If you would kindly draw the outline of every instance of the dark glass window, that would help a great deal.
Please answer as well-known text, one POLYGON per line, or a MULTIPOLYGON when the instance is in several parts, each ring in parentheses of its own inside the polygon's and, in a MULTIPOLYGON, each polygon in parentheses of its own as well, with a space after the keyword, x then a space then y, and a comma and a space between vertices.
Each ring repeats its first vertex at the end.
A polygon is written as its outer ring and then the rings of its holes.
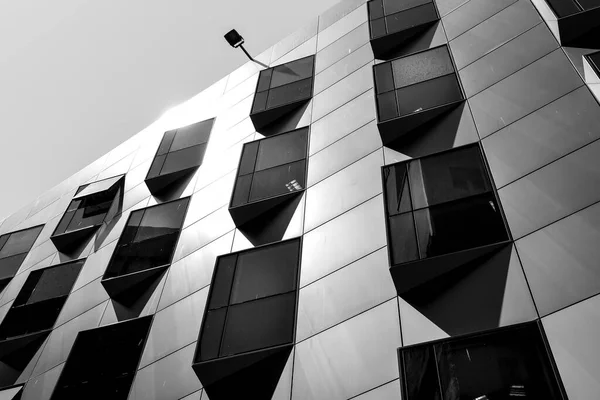
POLYGON ((214 121, 214 119, 210 119, 187 126, 166 132, 164 135, 146 178, 146 184, 152 193, 157 193, 163 190, 168 186, 201 165, 208 142, 214 121))
POLYGON ((471 145, 445 152, 384 167, 383 171, 391 257, 393 265, 497 243, 508 240, 508 234, 478 145, 471 145))
POLYGON ((62 264, 31 272, 0 326, 0 340, 11 338, 47 330, 52 328, 73 286, 84 263, 84 259, 74 262, 62 264))
POLYGON ((289 106, 295 104, 299 104, 312 98, 314 69, 314 55, 293 61, 261 71, 258 81, 255 95, 250 116, 256 128, 259 129, 269 124, 280 117, 286 110, 278 110, 284 106, 289 106))
POLYGON ((119 213, 123 194, 124 175, 110 178, 79 187, 74 197, 57 226, 51 237, 55 245, 59 250, 64 251, 70 247, 79 244, 80 237, 86 232, 99 226, 119 213))
POLYGON ((439 19, 436 8, 432 0, 372 0, 368 2, 368 10, 371 42, 376 58, 384 58, 387 52, 400 45, 414 35, 425 29, 439 19))
POLYGON ((457 76, 447 46, 441 46, 435 48, 383 63, 375 65, 374 69, 379 121, 383 122, 396 118, 422 112, 442 106, 462 101, 463 97, 457 76))
POLYGON ((55 400, 70 399, 102 399, 127 400, 152 321, 152 315, 98 328, 79 332, 68 357, 51 399, 55 400))
POLYGON ((565 399, 564 394, 549 349, 544 340, 541 324, 537 321, 513 327, 425 344, 399 349, 403 398, 407 400, 444 399, 511 399, 515 398, 530 399, 565 399))
POLYGON ((37 270, 30 273, 24 284, 0 325, 0 387, 10 386, 18 382, 22 374, 28 367, 32 368, 32 360, 49 334, 55 323, 83 265, 84 260, 76 261, 37 270))
POLYGON ((0 291, 7 285, 11 278, 15 275, 43 228, 43 225, 23 230, 9 233, 0 236, 0 291))
POLYGON ((203 325, 200 335, 200 344, 195 361, 201 362, 291 343, 293 339, 296 316, 296 304, 298 285, 300 239, 296 239, 220 257, 216 264, 203 325))
POLYGON ((104 279, 112 278, 158 267, 168 266, 171 261, 187 210, 189 198, 179 200, 166 203, 144 209, 132 211, 105 273, 104 279))
POLYGON ((565 17, 577 13, 595 8, 600 6, 600 2, 597 0, 547 0, 547 2, 559 18, 565 17))
POLYGON ((281 134, 246 144, 243 149, 233 194, 230 206, 233 209, 255 202, 296 193, 305 189, 308 128, 302 128, 297 130, 281 134))

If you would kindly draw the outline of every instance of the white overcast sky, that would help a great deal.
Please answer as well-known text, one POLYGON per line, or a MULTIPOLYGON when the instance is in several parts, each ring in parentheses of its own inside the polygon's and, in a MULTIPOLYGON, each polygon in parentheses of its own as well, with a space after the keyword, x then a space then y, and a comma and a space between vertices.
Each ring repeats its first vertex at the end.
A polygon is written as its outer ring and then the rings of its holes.
POLYGON ((245 57, 241 51, 230 48, 222 37, 229 29, 236 28, 246 39, 246 48, 255 55, 304 25, 337 2, 337 0, 229 0, 223 1, 183 0, 0 0, 0 211, 0 218, 9 215, 158 119, 165 111, 198 93, 245 62, 245 57))

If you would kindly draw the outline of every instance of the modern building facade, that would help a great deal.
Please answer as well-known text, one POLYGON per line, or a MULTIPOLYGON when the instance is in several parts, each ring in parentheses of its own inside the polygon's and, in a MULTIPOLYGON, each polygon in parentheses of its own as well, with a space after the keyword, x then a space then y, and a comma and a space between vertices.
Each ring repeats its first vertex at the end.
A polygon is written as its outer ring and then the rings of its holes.
POLYGON ((600 2, 584 0, 345 0, 272 47, 182 105, 0 223, 0 399, 119 399, 216 400, 227 399, 322 400, 595 399, 600 398, 600 133, 600 2))

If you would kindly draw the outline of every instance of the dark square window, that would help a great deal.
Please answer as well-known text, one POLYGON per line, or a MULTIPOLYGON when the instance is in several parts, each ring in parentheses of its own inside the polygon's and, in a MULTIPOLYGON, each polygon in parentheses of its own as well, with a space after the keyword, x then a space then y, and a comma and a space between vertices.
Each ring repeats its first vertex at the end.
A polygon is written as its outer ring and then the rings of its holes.
POLYGON ((308 101, 312 97, 314 70, 314 56, 310 56, 261 71, 258 81, 255 95, 250 116, 256 129, 261 129, 308 101))
MULTIPOLYGON (((402 267, 406 263, 426 260, 432 258, 507 242, 509 237, 501 210, 491 183, 480 148, 477 144, 458 148, 448 151, 383 167, 384 190, 386 205, 389 252, 394 280, 400 293, 422 281, 427 274, 428 263, 411 267, 402 267)), ((450 264, 447 260, 439 263, 450 264)))
POLYGON ((238 226, 242 225, 266 210, 283 201, 289 197, 294 196, 305 189, 306 181, 306 168, 308 128, 303 128, 293 131, 273 136, 257 141, 245 144, 242 152, 236 181, 230 205, 230 213, 238 226))
POLYGON ((202 164, 203 158, 214 122, 214 118, 180 128, 165 132, 157 152, 146 177, 145 181, 150 191, 154 194, 158 194, 165 190, 169 186, 187 176, 202 164))
POLYGON ((447 46, 445 45, 374 65, 375 88, 377 101, 378 125, 384 144, 388 146, 406 134, 461 103, 464 99, 457 74, 447 46))
POLYGON ((32 246, 34 244, 43 228, 43 225, 38 226, 19 231, 8 233, 0 236, 0 291, 3 290, 17 272, 32 246))
POLYGON ((183 224, 189 201, 189 197, 179 200, 165 203, 135 211, 131 213, 104 275, 102 283, 111 297, 119 299, 119 294, 126 293, 128 288, 137 285, 151 277, 159 274, 170 265, 183 224))
POLYGON ((226 398, 224 392, 232 393, 223 388, 225 382, 232 386, 237 379, 244 379, 240 374, 240 370, 247 369, 256 370, 245 374, 263 374, 261 385, 270 379, 271 368, 266 365, 273 362, 272 356, 286 349, 290 350, 294 340, 299 274, 300 239, 291 240, 222 256, 217 259, 195 357, 195 370, 210 395, 216 399, 226 398), (264 365, 254 364, 260 362, 264 365))
POLYGON ((436 8, 432 0, 372 0, 368 2, 368 10, 371 44, 375 57, 379 59, 386 59, 389 54, 415 36, 426 30, 436 22, 439 18, 436 8))
POLYGON ((70 352, 51 399, 55 400, 70 399, 103 399, 126 400, 128 396, 145 344, 152 321, 152 315, 98 328, 79 332, 70 352))
POLYGON ((124 186, 124 175, 114 177, 99 181, 79 187, 74 197, 53 233, 51 238, 57 249, 63 252, 67 252, 77 247, 101 225, 111 219, 121 211, 124 186))
POLYGON ((557 400, 566 398, 539 322, 538 321, 482 333, 448 339, 399 349, 401 375, 402 398, 407 400, 436 399, 511 399, 516 398, 557 400))
POLYGON ((2 367, 0 377, 0 387, 13 385, 28 365, 52 329, 73 286, 84 263, 84 259, 42 269, 31 272, 0 325, 0 366, 2 367))

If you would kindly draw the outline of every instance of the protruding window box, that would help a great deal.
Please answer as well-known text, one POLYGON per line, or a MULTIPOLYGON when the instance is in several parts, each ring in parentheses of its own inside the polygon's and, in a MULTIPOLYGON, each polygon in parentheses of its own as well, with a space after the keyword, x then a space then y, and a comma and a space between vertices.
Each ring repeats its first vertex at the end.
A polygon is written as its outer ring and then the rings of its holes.
POLYGON ((314 75, 314 56, 310 56, 261 71, 259 77, 250 116, 256 130, 260 130, 290 112, 306 103, 312 98, 314 75))
POLYGON ((22 263, 27 256, 29 251, 37 239, 44 226, 41 225, 18 231, 8 233, 0 236, 0 291, 2 291, 18 271, 22 263))
POLYGON ((135 211, 131 213, 101 282, 110 297, 125 305, 132 305, 152 283, 158 277, 169 267, 174 253, 188 207, 189 197, 135 211))
POLYGON ((401 382, 402 399, 409 400, 446 398, 446 394, 451 393, 453 399, 535 399, 562 400, 567 398, 540 322, 536 321, 509 327, 400 348, 398 352, 401 382))
POLYGON ((397 141, 401 141, 403 136, 415 129, 447 112, 462 103, 465 98, 457 74, 446 45, 374 65, 374 73, 377 109, 379 131, 384 145, 390 147, 397 141))
POLYGON ((131 387, 148 335, 152 322, 153 316, 147 316, 94 329, 85 330, 78 333, 50 400, 77 399, 100 399, 123 400, 128 399, 131 387))
POLYGON ((180 128, 168 131, 164 133, 163 137, 145 180, 147 186, 151 193, 155 195, 161 193, 175 183, 183 179, 193 173, 198 167, 202 165, 203 159, 215 118, 213 118, 180 128))
POLYGON ((436 279, 443 279, 444 274, 448 273, 488 255, 510 243, 510 239, 506 224, 484 162, 479 145, 475 144, 424 157, 382 167, 382 171, 385 199, 386 220, 390 269, 397 291, 400 296, 436 279))
POLYGON ((556 16, 560 35, 560 41, 563 46, 596 49, 600 48, 600 4, 595 0, 546 0, 556 16))
POLYGON ((123 200, 124 182, 124 174, 79 187, 61 220, 50 238, 59 251, 67 253, 78 247, 88 238, 105 222, 109 221, 121 212, 123 200))
POLYGON ((9 310, 0 327, 0 364, 10 365, 10 368, 3 367, 0 376, 0 387, 14 384, 30 362, 52 329, 73 286, 84 263, 84 259, 62 264, 31 272, 9 310))
POLYGON ((299 265, 301 246, 299 238, 236 253, 220 256, 216 261, 193 365, 195 371, 211 400, 232 399, 237 398, 270 399, 279 380, 294 343, 297 308, 299 273, 299 265))
POLYGON ((379 59, 385 59, 386 55, 395 49, 400 47, 413 37, 426 30, 439 20, 439 15, 433 0, 372 0, 368 2, 368 10, 370 34, 370 41, 375 57, 379 59))
POLYGON ((307 152, 308 128, 302 128, 245 144, 243 148, 234 189, 230 203, 229 211, 238 228, 280 204, 303 193, 306 184, 307 162, 306 164, 307 152))

